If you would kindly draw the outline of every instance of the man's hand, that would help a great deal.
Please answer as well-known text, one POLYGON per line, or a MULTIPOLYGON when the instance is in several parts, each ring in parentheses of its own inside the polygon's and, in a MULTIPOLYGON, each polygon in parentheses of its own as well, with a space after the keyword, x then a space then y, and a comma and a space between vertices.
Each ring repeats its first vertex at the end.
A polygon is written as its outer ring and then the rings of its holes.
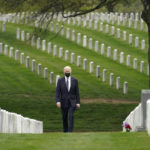
POLYGON ((76 104, 76 107, 79 108, 80 108, 80 104, 76 104))
POLYGON ((62 103, 58 102, 56 104, 58 108, 61 108, 61 104, 62 103))

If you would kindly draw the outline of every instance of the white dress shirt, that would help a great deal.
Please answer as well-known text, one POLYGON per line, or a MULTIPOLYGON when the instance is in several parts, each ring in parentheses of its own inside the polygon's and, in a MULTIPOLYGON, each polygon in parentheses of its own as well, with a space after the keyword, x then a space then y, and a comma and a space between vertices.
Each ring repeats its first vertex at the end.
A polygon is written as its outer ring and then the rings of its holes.
MULTIPOLYGON (((71 85, 71 76, 69 76, 68 79, 68 91, 70 91, 71 85)), ((65 83, 67 83, 67 77, 65 75, 65 83)))

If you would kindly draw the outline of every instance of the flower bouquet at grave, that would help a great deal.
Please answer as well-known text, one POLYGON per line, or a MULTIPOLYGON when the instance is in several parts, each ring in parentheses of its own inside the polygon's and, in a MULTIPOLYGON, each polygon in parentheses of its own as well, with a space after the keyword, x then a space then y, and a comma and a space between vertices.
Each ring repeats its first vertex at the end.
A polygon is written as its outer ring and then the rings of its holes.
POLYGON ((126 132, 130 132, 131 128, 132 129, 130 125, 128 123, 124 123, 122 126, 125 128, 126 132))

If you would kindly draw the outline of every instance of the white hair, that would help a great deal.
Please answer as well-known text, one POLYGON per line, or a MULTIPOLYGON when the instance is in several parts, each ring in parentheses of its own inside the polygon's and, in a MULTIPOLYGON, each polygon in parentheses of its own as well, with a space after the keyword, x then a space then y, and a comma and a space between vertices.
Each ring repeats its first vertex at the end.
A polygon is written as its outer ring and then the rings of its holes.
POLYGON ((72 71, 72 70, 70 66, 65 66, 64 69, 64 73, 66 69, 69 69, 71 73, 72 71))

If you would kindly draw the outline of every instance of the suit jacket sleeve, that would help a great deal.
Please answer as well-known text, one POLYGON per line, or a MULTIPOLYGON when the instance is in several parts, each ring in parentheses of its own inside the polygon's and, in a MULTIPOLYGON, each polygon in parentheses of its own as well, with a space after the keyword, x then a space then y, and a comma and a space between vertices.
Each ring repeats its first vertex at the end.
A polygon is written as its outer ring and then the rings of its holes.
POLYGON ((77 104, 80 104, 80 97, 78 84, 78 80, 76 80, 76 100, 77 104))
POLYGON ((56 103, 59 102, 60 102, 61 93, 60 84, 60 78, 57 83, 56 90, 56 96, 55 94, 56 98, 56 103))

